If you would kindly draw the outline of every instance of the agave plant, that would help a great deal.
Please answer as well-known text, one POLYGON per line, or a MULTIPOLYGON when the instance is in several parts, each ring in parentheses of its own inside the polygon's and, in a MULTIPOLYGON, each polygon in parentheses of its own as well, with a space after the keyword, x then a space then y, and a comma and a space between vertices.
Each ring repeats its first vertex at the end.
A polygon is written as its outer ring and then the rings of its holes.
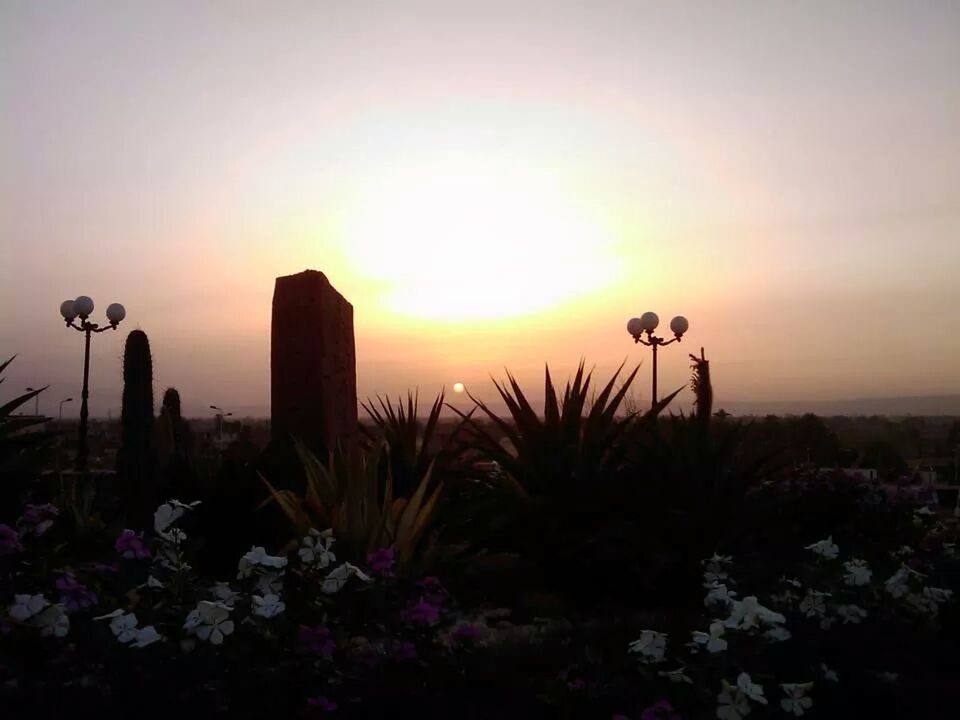
POLYGON ((388 397, 376 396, 376 403, 372 400, 360 403, 376 426, 378 433, 371 439, 384 442, 389 449, 388 465, 392 474, 395 496, 408 497, 415 490, 420 479, 426 475, 431 465, 445 465, 450 458, 449 444, 436 448, 436 431, 444 399, 444 392, 439 392, 424 422, 418 417, 419 401, 419 392, 413 393, 408 391, 406 403, 399 397, 395 406, 388 397))
POLYGON ((370 552, 383 547, 394 548, 397 561, 401 567, 417 560, 428 549, 423 547, 424 536, 433 524, 443 488, 442 482, 432 483, 433 465, 429 465, 408 499, 395 497, 389 465, 381 472, 380 464, 383 458, 389 459, 389 448, 385 443, 367 451, 354 448, 348 451, 338 450, 330 453, 329 463, 325 466, 299 439, 295 439, 295 447, 305 471, 306 487, 304 494, 300 495, 290 490, 277 490, 265 477, 260 476, 270 494, 261 507, 275 502, 289 519, 298 539, 306 535, 311 528, 321 530, 332 527, 334 535, 354 558, 362 559, 370 552))
MULTIPOLYGON (((545 367, 545 397, 542 417, 536 412, 514 377, 508 371, 506 383, 493 382, 510 413, 509 419, 502 418, 485 403, 470 395, 476 406, 491 423, 493 432, 453 407, 469 426, 475 447, 487 460, 495 462, 504 474, 500 476, 516 492, 524 496, 563 493, 572 489, 594 487, 615 472, 624 457, 625 448, 622 442, 628 429, 639 419, 635 413, 617 414, 640 366, 632 370, 617 390, 617 381, 623 369, 623 363, 591 402, 592 371, 586 372, 582 360, 573 379, 567 383, 561 397, 551 379, 549 367, 545 367)), ((678 394, 678 390, 659 401, 645 416, 654 418, 678 394)))

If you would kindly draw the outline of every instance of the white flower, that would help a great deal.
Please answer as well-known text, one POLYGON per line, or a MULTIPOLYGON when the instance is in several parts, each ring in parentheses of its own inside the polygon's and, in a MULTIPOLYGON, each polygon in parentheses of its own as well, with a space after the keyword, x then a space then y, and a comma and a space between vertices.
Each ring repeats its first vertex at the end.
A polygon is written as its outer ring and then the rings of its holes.
POLYGON ((719 704, 716 711, 716 716, 722 720, 740 720, 750 713, 750 706, 747 697, 734 686, 732 686, 723 678, 721 690, 717 697, 719 704))
POLYGON ((188 503, 184 503, 176 499, 171 499, 167 501, 170 505, 183 511, 190 511, 194 509, 201 504, 201 501, 195 501, 188 503))
POLYGON ((334 541, 331 530, 329 529, 321 533, 311 528, 309 535, 302 540, 302 546, 297 553, 304 564, 317 566, 322 569, 327 567, 336 561, 336 557, 330 549, 334 541))
POLYGON ((278 594, 282 591, 283 585, 283 572, 268 571, 260 574, 255 584, 255 589, 261 594, 278 594))
POLYGON ((187 535, 181 528, 173 527, 166 532, 161 532, 157 534, 162 540, 175 545, 183 544, 187 540, 187 535))
POLYGON ((944 589, 928 586, 923 588, 922 592, 924 597, 928 599, 930 602, 938 604, 947 602, 953 597, 953 591, 949 589, 944 589))
POLYGON ((781 700, 781 706, 787 713, 792 713, 796 716, 802 716, 806 710, 812 707, 813 701, 808 695, 813 686, 813 682, 806 683, 782 683, 781 687, 788 698, 781 700))
POLYGON ((826 607, 824 598, 828 597, 832 594, 818 591, 808 588, 806 596, 801 601, 799 605, 799 610, 804 613, 806 617, 824 617, 826 612, 826 607))
POLYGON ((224 605, 231 606, 240 593, 232 590, 228 583, 218 582, 211 588, 211 592, 218 601, 224 605))
POLYGON ((872 572, 865 561, 857 559, 852 559, 844 563, 844 567, 846 570, 844 577, 845 584, 853 586, 862 586, 869 583, 872 576, 872 572))
POLYGON ((923 587, 921 595, 912 593, 907 596, 907 601, 919 610, 929 612, 935 615, 939 610, 940 604, 946 602, 951 598, 953 594, 951 590, 932 587, 923 587))
POLYGON ((711 588, 713 586, 729 579, 728 574, 724 572, 717 572, 707 571, 702 574, 704 579, 703 586, 706 588, 711 588))
POLYGON ((780 581, 790 585, 798 589, 802 587, 802 583, 798 579, 794 578, 789 578, 785 576, 781 576, 780 581))
POLYGON ((750 713, 750 707, 749 700, 766 705, 767 703, 762 686, 753 683, 749 675, 744 672, 739 675, 736 686, 732 686, 724 678, 720 694, 717 697, 719 704, 715 714, 722 720, 740 720, 750 713))
POLYGON ((724 624, 718 621, 710 624, 709 634, 695 630, 692 634, 694 642, 705 647, 709 653, 716 653, 725 650, 728 645, 727 641, 721 637, 725 634, 724 624))
POLYGON ((884 585, 888 593, 895 598, 900 598, 907 594, 910 590, 907 580, 910 574, 910 570, 905 566, 901 566, 892 576, 885 581, 884 585))
POLYGON ((667 639, 666 634, 650 630, 643 630, 639 639, 636 640, 629 644, 629 652, 639 653, 645 662, 658 662, 662 661, 664 657, 667 639))
POLYGON ((185 514, 185 509, 179 502, 176 506, 170 503, 162 503, 156 510, 154 514, 154 529, 159 534, 165 533, 171 525, 180 519, 185 514))
POLYGON ((333 594, 339 591, 346 583, 350 578, 355 576, 359 579, 366 582, 370 582, 371 578, 349 562, 345 562, 329 573, 324 579, 321 585, 321 591, 326 594, 333 594))
POLYGON ((166 585, 152 575, 149 575, 146 584, 147 588, 154 589, 163 589, 166 585))
POLYGON ((914 510, 914 514, 918 516, 923 516, 927 517, 935 515, 935 514, 928 506, 924 506, 916 510, 914 510))
POLYGON ((693 684, 692 679, 684 673, 685 668, 681 666, 680 668, 670 671, 659 671, 658 675, 666 678, 673 682, 678 683, 693 684))
POLYGON ((837 674, 834 670, 830 669, 827 665, 822 663, 821 668, 824 678, 833 682, 840 682, 837 674))
POLYGON ((751 678, 747 672, 741 672, 737 679, 737 688, 747 697, 755 702, 766 705, 767 701, 764 695, 764 691, 762 686, 752 682, 751 678))
POLYGON ((764 633, 764 637, 775 642, 780 642, 788 640, 792 637, 792 634, 785 628, 781 626, 775 626, 764 633))
POLYGON ((143 628, 137 629, 135 632, 133 641, 130 646, 138 648, 143 648, 164 638, 158 633, 152 624, 143 628))
POLYGON ((9 606, 9 616, 13 619, 22 622, 32 617, 49 605, 49 603, 42 594, 31 595, 29 594, 15 594, 13 604, 9 606))
POLYGON ((276 594, 269 594, 262 597, 257 595, 253 596, 253 614, 265 618, 272 618, 284 612, 285 608, 285 604, 276 594))
POLYGON ((210 644, 218 645, 222 644, 225 636, 231 634, 234 630, 234 622, 228 618, 232 608, 222 604, 202 600, 195 609, 189 613, 183 628, 191 631, 202 640, 209 640, 210 644))
POLYGON ((241 558, 238 564, 238 579, 249 577, 253 572, 254 568, 259 567, 263 567, 279 569, 284 568, 287 564, 287 558, 279 556, 272 556, 268 555, 262 546, 255 546, 241 558))
POLYGON ((885 671, 883 672, 877 673, 877 678, 889 683, 896 683, 899 678, 899 674, 894 672, 885 671))
POLYGON ((134 613, 124 614, 122 613, 114 617, 109 624, 111 630, 119 642, 124 643, 133 641, 136 637, 136 632, 138 620, 134 613))
POLYGON ((64 637, 69 632, 70 626, 70 620, 64 609, 63 605, 59 604, 51 605, 32 617, 30 623, 41 629, 41 636, 49 636, 64 637))
POLYGON ((897 550, 890 553, 892 557, 896 558, 900 558, 912 555, 914 551, 911 547, 907 545, 903 545, 897 550))
POLYGON ((804 548, 807 549, 826 559, 834 559, 838 557, 839 552, 839 548, 832 540, 832 535, 825 540, 818 541, 804 548))
POLYGON ((704 601, 705 606, 714 603, 720 603, 725 605, 729 605, 733 602, 737 593, 727 589, 726 585, 720 584, 716 584, 709 589, 704 601))
POLYGON ((711 565, 713 566, 720 566, 732 564, 733 560, 732 556, 719 555, 716 551, 711 557, 701 562, 707 566, 709 570, 711 565))
POLYGON ((771 625, 785 622, 784 616, 769 609, 760 604, 756 596, 747 596, 741 601, 734 600, 730 615, 724 623, 727 628, 746 630, 759 627, 763 624, 771 625))
POLYGON ((843 620, 843 624, 859 624, 862 618, 866 618, 868 614, 865 610, 854 604, 847 605, 838 605, 835 609, 838 616, 843 620))

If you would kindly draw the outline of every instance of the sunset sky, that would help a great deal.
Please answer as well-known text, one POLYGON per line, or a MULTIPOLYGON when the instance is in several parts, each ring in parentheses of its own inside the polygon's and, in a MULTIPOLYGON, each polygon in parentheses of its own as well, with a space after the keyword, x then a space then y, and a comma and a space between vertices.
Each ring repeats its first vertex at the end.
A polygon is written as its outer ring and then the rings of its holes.
POLYGON ((2 400, 28 385, 52 384, 40 409, 55 414, 57 400, 80 392, 83 341, 59 321, 59 303, 82 293, 93 296, 98 320, 109 302, 124 302, 129 315, 119 331, 94 338, 91 411, 120 413, 122 339, 137 326, 148 333, 153 350, 156 390, 177 386, 188 414, 206 414, 211 403, 244 413, 268 414, 270 305, 275 276, 320 269, 354 305, 360 395, 419 387, 427 396, 458 381, 485 399, 505 366, 539 391, 545 360, 563 378, 583 356, 605 376, 623 360, 643 361, 637 399, 648 402, 649 354, 627 337, 626 320, 647 310, 690 318, 689 336, 661 354, 662 390, 687 382, 687 352, 707 348, 718 401, 865 397, 959 392, 960 373, 960 2, 576 2, 425 2, 7 2, 0 10, 0 355, 20 354, 0 391, 2 400))

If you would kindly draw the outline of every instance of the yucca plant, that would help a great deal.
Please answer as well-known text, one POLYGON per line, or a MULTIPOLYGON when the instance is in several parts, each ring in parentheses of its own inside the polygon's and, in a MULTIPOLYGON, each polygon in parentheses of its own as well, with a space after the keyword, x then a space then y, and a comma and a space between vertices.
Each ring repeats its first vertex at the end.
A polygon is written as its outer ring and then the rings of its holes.
POLYGON ((376 402, 371 399, 360 403, 375 425, 377 432, 373 434, 367 433, 374 441, 384 441, 389 450, 388 464, 392 475, 395 497, 409 497, 432 465, 444 466, 452 459, 449 444, 436 448, 436 431, 444 399, 443 390, 438 394, 424 421, 419 418, 419 391, 412 393, 408 391, 405 404, 400 397, 395 404, 387 397, 376 396, 376 402))
POLYGON ((354 559, 363 560, 369 552, 386 547, 394 549, 399 567, 403 567, 422 559, 430 548, 424 547, 425 534, 432 527, 444 485, 439 480, 430 491, 433 465, 429 465, 408 499, 395 497, 389 465, 389 446, 381 444, 368 451, 355 448, 348 451, 339 449, 331 453, 326 466, 299 439, 295 439, 295 446, 306 475, 305 492, 301 495, 291 490, 277 490, 265 477, 260 476, 270 494, 261 507, 275 502, 291 522, 296 536, 291 542, 295 543, 312 529, 321 530, 331 528, 338 541, 354 559), (387 466, 383 472, 379 464, 387 460, 387 466))
MULTIPOLYGON (((45 386, 18 396, 0 406, 0 513, 5 514, 5 510, 14 506, 28 483, 34 481, 39 475, 43 459, 43 453, 49 449, 55 435, 49 431, 35 429, 35 426, 43 424, 48 418, 29 416, 17 416, 12 413, 32 400, 47 388, 45 386)), ((4 381, 2 374, 17 356, 14 355, 0 365, 0 384, 4 381)))
MULTIPOLYGON (((493 382, 509 413, 509 418, 503 418, 471 394, 470 398, 491 423, 492 431, 453 407, 467 424, 475 447, 485 459, 498 463, 510 488, 524 496, 563 493, 575 489, 593 488, 616 471, 624 457, 625 447, 621 441, 630 427, 640 419, 635 413, 618 416, 618 411, 640 367, 634 368, 617 390, 617 381, 623 369, 623 363, 590 403, 592 371, 586 372, 582 360, 572 381, 568 381, 561 397, 554 386, 549 369, 545 367, 543 416, 536 412, 513 375, 507 372, 507 383, 493 382)), ((679 389, 657 403, 644 417, 655 417, 678 394, 679 389)))

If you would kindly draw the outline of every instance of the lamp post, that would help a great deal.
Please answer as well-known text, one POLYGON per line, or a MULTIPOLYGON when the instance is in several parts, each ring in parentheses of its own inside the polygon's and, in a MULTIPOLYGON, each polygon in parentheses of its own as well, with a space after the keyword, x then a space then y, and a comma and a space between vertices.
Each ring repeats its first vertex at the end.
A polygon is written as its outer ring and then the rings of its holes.
POLYGON ((62 412, 63 404, 68 402, 72 402, 74 398, 70 397, 72 398, 67 398, 60 401, 59 406, 59 413, 58 420, 62 422, 62 412))
MULTIPOLYGON (((35 397, 35 416, 39 417, 39 391, 37 391, 37 395, 35 397)), ((36 390, 30 386, 25 389, 29 392, 33 392, 36 390)))
POLYGON ((646 312, 640 317, 631 319, 627 325, 628 333, 633 337, 635 342, 651 347, 653 352, 652 385, 652 394, 651 407, 655 406, 657 401, 657 358, 658 348, 672 343, 681 341, 683 334, 689 329, 689 324, 686 318, 682 316, 676 316, 671 320, 670 329, 674 334, 674 338, 667 340, 653 335, 654 330, 659 326, 659 318, 655 312, 646 312), (646 340, 642 337, 646 332, 646 340))
POLYGON ((60 312, 67 326, 85 334, 84 368, 82 389, 78 448, 75 470, 79 472, 86 472, 89 451, 87 440, 88 400, 88 386, 91 334, 99 333, 111 328, 115 330, 125 316, 125 309, 120 303, 114 303, 108 306, 106 312, 109 325, 101 327, 96 323, 87 320, 94 308, 94 301, 89 296, 80 296, 73 300, 67 300, 60 304, 60 312), (79 325, 74 321, 79 317, 79 325))
POLYGON ((223 421, 224 417, 232 416, 232 413, 224 413, 223 409, 214 405, 210 405, 210 409, 217 411, 218 429, 218 441, 219 449, 222 453, 223 448, 222 433, 223 421))

